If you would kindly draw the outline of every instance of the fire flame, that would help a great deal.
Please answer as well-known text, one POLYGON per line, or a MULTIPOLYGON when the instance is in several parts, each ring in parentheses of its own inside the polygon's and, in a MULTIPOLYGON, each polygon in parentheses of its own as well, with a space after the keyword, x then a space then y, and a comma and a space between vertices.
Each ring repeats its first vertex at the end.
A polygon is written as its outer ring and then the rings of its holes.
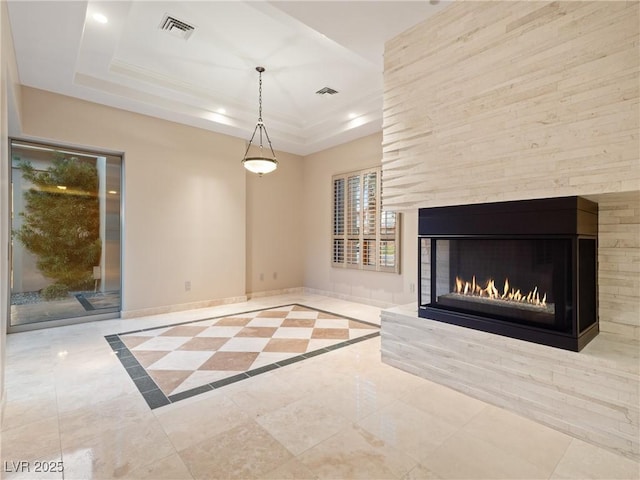
POLYGON ((489 279, 484 289, 477 281, 474 275, 471 282, 466 281, 458 277, 455 280, 455 293, 503 300, 542 306, 546 306, 546 292, 540 299, 540 293, 537 286, 533 290, 525 294, 520 291, 520 289, 516 289, 510 286, 508 278, 505 280, 501 295, 493 279, 489 279))

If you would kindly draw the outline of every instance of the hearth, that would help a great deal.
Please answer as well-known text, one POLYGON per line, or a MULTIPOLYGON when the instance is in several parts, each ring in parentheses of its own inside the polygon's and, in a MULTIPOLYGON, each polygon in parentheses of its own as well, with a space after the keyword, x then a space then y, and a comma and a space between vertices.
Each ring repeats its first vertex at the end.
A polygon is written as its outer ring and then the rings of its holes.
POLYGON ((419 209, 419 316, 488 332, 575 351, 582 349, 599 331, 597 311, 597 243, 598 213, 597 204, 580 197, 555 198, 419 209))

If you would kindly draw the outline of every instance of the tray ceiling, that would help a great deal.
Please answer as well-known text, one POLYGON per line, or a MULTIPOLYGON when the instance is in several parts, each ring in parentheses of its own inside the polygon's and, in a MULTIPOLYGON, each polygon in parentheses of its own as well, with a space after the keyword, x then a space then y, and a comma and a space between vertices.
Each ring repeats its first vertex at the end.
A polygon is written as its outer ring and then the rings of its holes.
POLYGON ((294 2, 194 1, 159 2, 151 1, 8 1, 8 5, 21 84, 244 138, 251 134, 257 119, 258 75, 254 67, 263 65, 263 118, 276 149, 302 155, 312 153, 380 130, 382 125, 383 53, 386 41, 444 7, 447 2, 412 1, 294 2), (317 94, 324 87, 336 90, 336 94, 317 94), (95 14, 105 15, 107 23, 96 20, 95 14))

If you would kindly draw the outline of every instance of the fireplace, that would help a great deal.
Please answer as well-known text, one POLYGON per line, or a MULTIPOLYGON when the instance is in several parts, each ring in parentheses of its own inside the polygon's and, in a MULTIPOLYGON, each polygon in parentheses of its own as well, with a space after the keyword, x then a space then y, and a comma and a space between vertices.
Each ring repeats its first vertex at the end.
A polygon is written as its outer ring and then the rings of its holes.
POLYGON ((419 317, 435 320, 578 352, 598 334, 597 297, 597 239, 598 217, 597 204, 580 197, 556 198, 419 209, 419 317))

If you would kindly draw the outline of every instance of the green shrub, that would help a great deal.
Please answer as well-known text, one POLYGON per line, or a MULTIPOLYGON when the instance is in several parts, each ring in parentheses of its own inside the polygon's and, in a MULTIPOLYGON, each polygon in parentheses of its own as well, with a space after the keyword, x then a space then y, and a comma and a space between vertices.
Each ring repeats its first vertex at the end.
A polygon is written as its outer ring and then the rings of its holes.
POLYGON ((12 234, 32 253, 37 257, 37 267, 44 275, 55 282, 52 287, 61 284, 77 291, 93 284, 93 267, 99 265, 101 253, 100 224, 98 189, 99 184, 98 173, 95 162, 75 157, 68 157, 58 151, 52 160, 52 165, 45 171, 36 170, 30 162, 22 161, 19 166, 22 171, 23 178, 33 186, 24 192, 25 210, 19 214, 23 217, 23 225, 12 234))
POLYGON ((48 286, 41 290, 41 296, 47 300, 53 300, 65 298, 69 295, 69 290, 67 286, 63 284, 55 283, 48 286))

